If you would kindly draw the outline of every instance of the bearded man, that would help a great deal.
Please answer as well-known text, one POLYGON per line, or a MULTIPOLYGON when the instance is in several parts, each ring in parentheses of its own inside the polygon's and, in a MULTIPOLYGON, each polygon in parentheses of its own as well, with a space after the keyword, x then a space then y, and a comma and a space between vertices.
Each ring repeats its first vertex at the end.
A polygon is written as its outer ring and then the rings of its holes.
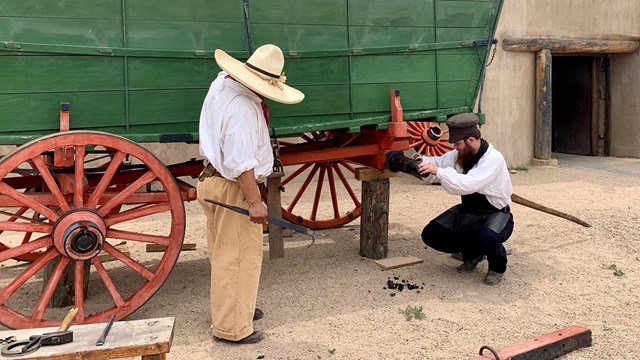
POLYGON ((488 285, 495 285, 500 282, 507 267, 507 255, 503 243, 511 236, 514 226, 513 218, 510 209, 512 186, 506 163, 502 154, 481 137, 478 115, 471 113, 457 114, 446 121, 449 132, 449 141, 455 149, 439 157, 422 157, 417 171, 423 176, 427 176, 424 180, 432 183, 439 182, 448 193, 461 196, 461 203, 444 212, 427 224, 422 233, 422 239, 426 245, 436 250, 447 253, 462 253, 464 263, 457 268, 458 273, 472 273, 480 262, 486 258, 489 269, 483 281, 488 285))

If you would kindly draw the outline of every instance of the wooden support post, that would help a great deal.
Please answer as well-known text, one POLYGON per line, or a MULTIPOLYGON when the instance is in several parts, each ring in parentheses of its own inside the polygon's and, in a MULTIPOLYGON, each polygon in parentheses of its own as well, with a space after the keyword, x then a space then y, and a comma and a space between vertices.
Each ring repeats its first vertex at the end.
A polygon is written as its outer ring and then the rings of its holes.
POLYGON ((362 168, 356 169, 356 179, 362 181, 362 205, 360 235, 360 256, 375 259, 382 259, 387 257, 388 245, 388 228, 389 196, 390 182, 388 178, 393 177, 398 175, 388 171, 382 172, 374 169, 362 168))
POLYGON ((536 110, 535 133, 534 158, 541 160, 551 160, 552 108, 552 61, 551 52, 547 49, 538 52, 536 59, 536 110))
MULTIPOLYGON (((268 194, 267 198, 268 208, 269 217, 281 219, 282 218, 281 197, 281 179, 285 174, 282 172, 273 172, 267 179, 267 184, 268 194)), ((268 226, 269 249, 270 259, 275 259, 284 258, 283 229, 279 226, 269 223, 268 226)))
POLYGON ((601 58, 593 58, 591 68, 591 135, 591 144, 590 151, 591 155, 596 156, 598 155, 599 144, 600 114, 600 86, 599 71, 601 58))

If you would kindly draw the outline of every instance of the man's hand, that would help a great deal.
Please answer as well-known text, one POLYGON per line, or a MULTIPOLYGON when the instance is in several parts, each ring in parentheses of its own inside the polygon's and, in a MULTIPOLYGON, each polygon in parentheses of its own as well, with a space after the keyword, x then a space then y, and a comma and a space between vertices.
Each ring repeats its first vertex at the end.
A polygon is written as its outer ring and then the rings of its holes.
POLYGON ((248 212, 249 210, 249 217, 252 222, 259 224, 263 224, 266 222, 268 215, 267 205, 263 202, 256 202, 251 204, 250 202, 248 212))
POLYGON ((438 171, 438 167, 436 164, 424 161, 418 165, 418 171, 420 175, 424 175, 425 176, 431 174, 435 175, 438 171))

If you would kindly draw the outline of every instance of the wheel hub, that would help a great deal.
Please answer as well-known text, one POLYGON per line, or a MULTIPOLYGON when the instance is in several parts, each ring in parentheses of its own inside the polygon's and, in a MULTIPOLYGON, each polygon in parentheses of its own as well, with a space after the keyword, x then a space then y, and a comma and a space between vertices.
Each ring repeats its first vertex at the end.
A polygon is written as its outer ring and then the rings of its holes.
POLYGON ((431 146, 437 145, 442 135, 442 131, 440 127, 438 126, 432 126, 422 131, 421 136, 422 140, 427 144, 431 146))
POLYGON ((75 260, 85 260, 90 259, 98 255, 103 247, 106 234, 106 226, 102 217, 93 211, 86 209, 79 209, 64 214, 58 221, 53 229, 53 241, 58 251, 62 254, 75 260))

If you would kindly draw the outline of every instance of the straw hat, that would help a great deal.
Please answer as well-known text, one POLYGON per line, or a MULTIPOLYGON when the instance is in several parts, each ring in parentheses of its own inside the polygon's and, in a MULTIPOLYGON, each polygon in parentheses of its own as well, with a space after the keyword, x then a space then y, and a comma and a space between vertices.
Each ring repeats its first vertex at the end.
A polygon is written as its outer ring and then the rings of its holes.
POLYGON ((215 59, 220 68, 231 75, 235 79, 252 90, 265 97, 280 103, 289 104, 295 104, 300 102, 305 98, 303 93, 285 84, 286 77, 282 71, 284 66, 284 57, 280 48, 271 44, 267 44, 258 48, 245 63, 240 62, 229 55, 222 50, 218 49, 215 52, 215 59))

